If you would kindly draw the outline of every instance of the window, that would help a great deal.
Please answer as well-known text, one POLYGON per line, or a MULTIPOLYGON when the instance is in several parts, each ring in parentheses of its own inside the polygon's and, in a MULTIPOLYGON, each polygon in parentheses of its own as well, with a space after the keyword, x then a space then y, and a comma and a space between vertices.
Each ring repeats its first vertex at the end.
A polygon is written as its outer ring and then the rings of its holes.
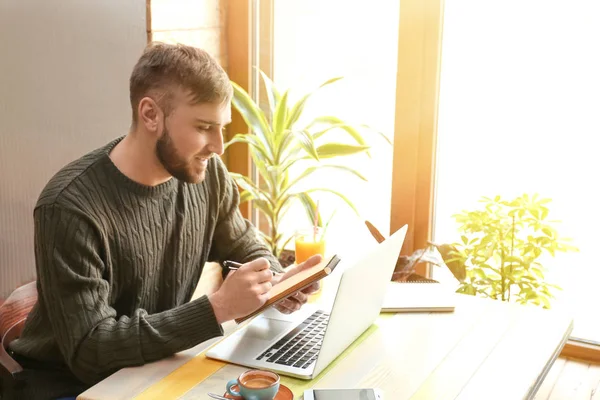
MULTIPOLYGON (((273 11, 273 34, 272 77, 279 88, 291 88, 290 95, 295 99, 329 79, 338 76, 344 76, 342 80, 320 90, 309 101, 305 110, 305 116, 334 115, 355 124, 365 124, 386 134, 389 138, 393 137, 395 104, 399 2, 349 2, 342 0, 307 0, 289 2, 275 1, 273 11)), ((352 200, 360 212, 360 218, 338 198, 329 194, 315 194, 325 221, 337 209, 328 233, 328 252, 338 252, 355 248, 365 239, 359 232, 369 236, 362 219, 369 219, 385 234, 389 233, 392 159, 393 149, 382 137, 365 130, 364 137, 372 146, 372 158, 362 155, 356 155, 343 162, 364 174, 369 179, 366 183, 344 173, 319 172, 319 185, 340 191, 352 200)), ((308 224, 303 210, 299 205, 297 211, 288 213, 288 219, 283 221, 283 229, 289 234, 299 227, 308 224)), ((340 142, 346 137, 340 134, 340 142)))
POLYGON ((434 224, 434 241, 439 242, 459 241, 452 214, 475 207, 479 197, 501 195, 508 198, 525 193, 538 193, 553 200, 549 205, 551 217, 563 221, 558 227, 559 235, 573 238, 580 253, 559 253, 555 258, 547 257, 541 262, 549 269, 548 280, 563 287, 552 307, 576 313, 573 336, 600 341, 600 321, 596 311, 600 296, 596 288, 600 278, 600 265, 597 254, 598 228, 600 221, 595 175, 600 169, 600 159, 597 154, 600 129, 600 34, 600 3, 582 0, 572 1, 514 0, 498 2, 482 2, 478 0, 455 0, 445 3, 439 112, 434 224))

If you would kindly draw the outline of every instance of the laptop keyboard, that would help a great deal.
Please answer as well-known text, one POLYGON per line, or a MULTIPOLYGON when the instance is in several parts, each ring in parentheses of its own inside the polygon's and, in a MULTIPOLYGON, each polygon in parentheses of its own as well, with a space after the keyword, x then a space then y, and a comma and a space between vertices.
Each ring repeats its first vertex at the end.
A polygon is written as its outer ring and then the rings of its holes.
POLYGON ((256 360, 262 360, 271 363, 301 368, 305 369, 315 361, 322 344, 325 329, 329 320, 329 314, 319 310, 314 313, 266 351, 256 358, 256 360))

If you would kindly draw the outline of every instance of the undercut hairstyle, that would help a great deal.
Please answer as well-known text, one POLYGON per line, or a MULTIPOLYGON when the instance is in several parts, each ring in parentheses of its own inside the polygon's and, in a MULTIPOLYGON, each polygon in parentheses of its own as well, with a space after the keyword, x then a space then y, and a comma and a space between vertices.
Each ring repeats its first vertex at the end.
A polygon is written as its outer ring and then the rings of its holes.
POLYGON ((233 89, 227 74, 214 58, 204 50, 183 44, 171 44, 156 42, 148 46, 134 67, 130 79, 130 99, 132 110, 132 128, 137 126, 137 111, 140 101, 145 97, 152 97, 167 116, 172 112, 174 95, 178 89, 189 95, 191 104, 210 103, 224 104, 230 101, 233 95, 233 89))

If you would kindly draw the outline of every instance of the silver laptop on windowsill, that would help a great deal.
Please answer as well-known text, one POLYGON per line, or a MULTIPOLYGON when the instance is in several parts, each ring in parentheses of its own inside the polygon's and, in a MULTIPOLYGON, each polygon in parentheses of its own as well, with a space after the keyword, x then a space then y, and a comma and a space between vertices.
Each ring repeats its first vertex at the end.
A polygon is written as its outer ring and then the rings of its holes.
POLYGON ((272 309, 255 318, 238 330, 223 339, 207 351, 207 357, 248 367, 270 370, 278 373, 303 379, 311 379, 316 376, 324 369, 371 325, 379 315, 388 283, 391 279, 408 227, 404 226, 390 237, 367 251, 356 260, 341 260, 337 269, 343 269, 331 311, 319 309, 316 304, 307 304, 299 311, 290 315, 284 315, 272 309))

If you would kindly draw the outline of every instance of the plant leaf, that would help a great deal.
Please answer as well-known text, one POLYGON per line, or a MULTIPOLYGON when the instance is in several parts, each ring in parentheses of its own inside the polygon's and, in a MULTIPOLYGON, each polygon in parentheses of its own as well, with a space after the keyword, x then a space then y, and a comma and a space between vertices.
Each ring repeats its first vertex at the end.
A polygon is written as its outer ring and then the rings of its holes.
MULTIPOLYGON (((298 193, 293 196, 298 198, 304 207, 311 226, 314 224, 316 208, 316 204, 312 198, 306 193, 298 193)), ((317 225, 322 227, 322 221, 320 213, 317 217, 317 225)))
POLYGON ((283 173, 294 164, 299 161, 303 159, 305 157, 297 157, 295 158, 290 158, 286 161, 282 165, 280 168, 281 173, 283 173))
POLYGON ((272 157, 273 154, 272 149, 272 134, 263 111, 260 108, 251 98, 246 91, 234 82, 231 82, 234 92, 232 103, 235 108, 240 114, 252 132, 257 135, 257 136, 272 157))
POLYGON ((321 165, 317 166, 313 166, 308 168, 301 174, 295 179, 286 186, 288 187, 283 190, 283 193, 290 189, 296 184, 300 181, 318 170, 321 170, 327 168, 343 170, 353 174, 364 181, 367 181, 367 178, 365 177, 359 172, 349 167, 341 165, 321 165))
POLYGON ((303 111, 306 101, 310 97, 312 93, 305 94, 297 103, 296 102, 290 111, 285 125, 287 129, 293 129, 293 125, 296 123, 303 111))
MULTIPOLYGON (((327 132, 331 131, 338 128, 342 129, 351 134, 351 135, 358 144, 362 146, 367 146, 364 150, 366 154, 370 157, 369 149, 368 145, 360 133, 354 128, 350 125, 343 123, 332 125, 321 131, 312 134, 312 140, 316 141, 327 132)), ((301 147, 297 146, 290 151, 290 156, 298 154, 301 147)), ((330 118, 338 121, 342 121, 340 119, 333 117, 320 117, 323 118, 330 118)), ((303 130, 309 133, 308 127, 303 130)), ((332 144, 331 142, 326 144, 332 144)), ((346 144, 342 145, 350 146, 346 144)), ((318 120, 319 118, 315 119, 318 120)))
POLYGON ((322 84, 316 89, 309 93, 303 96, 292 108, 287 119, 286 124, 286 129, 292 129, 293 125, 299 118, 309 97, 313 94, 319 89, 330 84, 342 79, 342 77, 336 77, 326 81, 322 84))
MULTIPOLYGON (((273 133, 276 138, 283 136, 286 127, 287 105, 288 91, 286 91, 278 104, 273 117, 273 133)), ((276 139, 275 142, 276 143, 281 139, 276 139)))
POLYGON ((392 141, 387 135, 382 132, 375 129, 367 125, 363 124, 359 125, 359 126, 369 130, 380 135, 389 145, 393 145, 392 141))
POLYGON ((269 106, 271 116, 273 116, 278 103, 280 99, 280 95, 273 82, 261 69, 260 72, 265 88, 265 91, 267 95, 269 106))
POLYGON ((269 169, 263 160, 258 158, 255 153, 251 152, 252 159, 257 169, 267 186, 270 192, 276 187, 277 183, 277 177, 275 173, 271 173, 269 169))
POLYGON ((314 189, 310 189, 306 191, 306 193, 317 192, 317 191, 324 192, 328 192, 333 194, 337 196, 343 200, 347 204, 348 204, 357 215, 360 215, 358 211, 354 205, 346 196, 341 193, 331 189, 323 188, 316 188, 314 189))
POLYGON ((302 174, 297 177, 291 182, 283 187, 282 188, 282 195, 283 195, 293 188, 296 184, 313 173, 324 168, 331 168, 343 170, 353 174, 363 180, 367 181, 366 177, 365 177, 357 171, 349 167, 338 165, 318 165, 320 166, 315 166, 307 168, 302 174))
POLYGON ((357 146, 340 143, 328 143, 317 147, 318 158, 330 158, 355 154, 367 151, 371 146, 357 146))
POLYGON ((315 140, 321 137, 326 133, 334 129, 338 128, 343 130, 349 134, 358 144, 363 145, 367 144, 362 135, 351 125, 344 122, 340 119, 336 117, 327 116, 315 118, 309 125, 306 129, 315 123, 327 123, 332 124, 324 129, 320 131, 313 134, 313 137, 315 140))
POLYGON ((262 142, 260 142, 256 136, 249 134, 236 134, 232 139, 225 143, 224 148, 227 149, 231 145, 237 143, 245 143, 250 146, 250 150, 255 152, 270 163, 273 162, 270 157, 265 147, 262 142))
POLYGON ((254 197, 252 193, 246 190, 245 190, 240 193, 240 203, 244 203, 244 202, 252 200, 254 197))
POLYGON ((263 212, 266 216, 270 217, 274 214, 273 209, 270 203, 266 200, 254 199, 253 201, 253 205, 254 205, 263 212))
POLYGON ((552 229, 548 227, 544 227, 543 229, 542 227, 542 232, 549 237, 552 238, 554 237, 554 234, 553 229, 552 229))
POLYGON ((300 131, 294 133, 296 138, 299 142, 301 146, 306 152, 309 156, 318 161, 320 160, 320 156, 317 149, 315 148, 315 144, 311 135, 306 131, 300 131))
POLYGON ((261 189, 256 186, 250 179, 242 175, 237 173, 229 172, 230 175, 236 183, 246 191, 250 192, 254 199, 268 200, 268 198, 261 189))
MULTIPOLYGON (((280 138, 280 140, 277 146, 277 158, 278 158, 287 150, 288 146, 292 143, 295 136, 295 132, 291 130, 286 130, 280 138)), ((287 157, 284 158, 289 158, 292 154, 292 152, 291 151, 287 157)))
POLYGON ((290 241, 294 239, 294 235, 292 235, 282 244, 281 249, 283 250, 288 245, 290 241))

